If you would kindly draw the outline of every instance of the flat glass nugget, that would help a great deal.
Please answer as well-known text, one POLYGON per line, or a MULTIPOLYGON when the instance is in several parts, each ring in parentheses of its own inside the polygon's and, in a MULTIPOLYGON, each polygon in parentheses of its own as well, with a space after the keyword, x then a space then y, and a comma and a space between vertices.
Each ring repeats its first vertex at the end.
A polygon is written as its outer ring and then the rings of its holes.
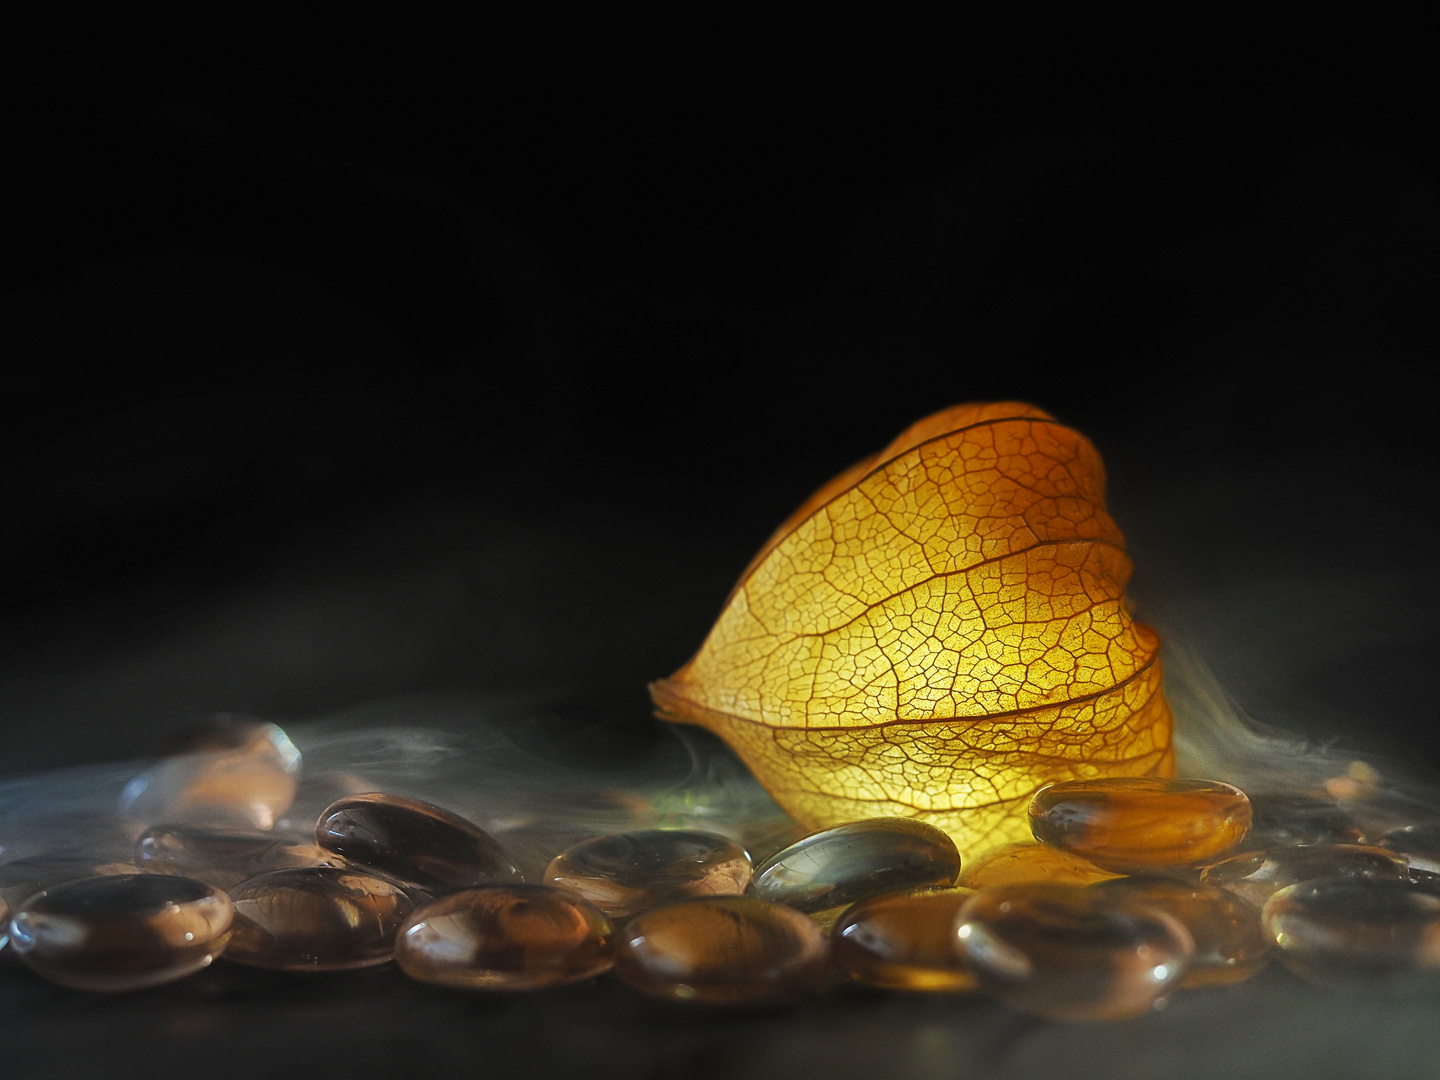
POLYGON ((396 880, 434 895, 472 886, 519 880, 519 872, 497 840, 474 824, 438 806, 417 800, 377 792, 344 797, 327 807, 315 827, 316 844, 358 865, 371 867, 396 880))
POLYGON ((957 885, 976 890, 1003 884, 1036 883, 1083 885, 1114 879, 1119 876, 1060 850, 1037 843, 1015 843, 1001 846, 966 864, 957 879, 957 885))
POLYGON ((1310 981, 1328 985, 1362 984, 1372 988, 1430 989, 1440 980, 1440 895, 1407 881, 1342 878, 1298 883, 1277 891, 1263 907, 1263 925, 1278 947, 1278 955, 1288 968, 1310 981))
POLYGON ((1295 846, 1310 846, 1326 844, 1358 844, 1364 842, 1363 832, 1347 811, 1331 799, 1297 792, 1271 792, 1251 795, 1252 825, 1241 846, 1246 849, 1257 850, 1295 846))
POLYGON ((295 799, 301 756, 284 731, 275 724, 241 719, 223 719, 176 741, 175 753, 130 782, 122 792, 121 811, 143 822, 174 821, 269 829, 295 799))
POLYGON ((1403 858, 1382 848, 1362 845, 1315 845, 1311 846, 1240 852, 1206 867, 1201 874, 1201 882, 1222 888, 1258 909, 1278 890, 1302 881, 1334 877, 1348 877, 1372 880, 1408 880, 1408 871, 1403 858))
POLYGON ((975 894, 971 889, 954 888, 934 890, 911 890, 870 897, 850 907, 835 924, 831 937, 831 953, 836 968, 854 982, 888 989, 939 992, 961 992, 975 990, 979 986, 956 947, 955 929, 960 908, 975 894))
POLYGON ((551 861, 545 873, 545 882, 575 891, 612 917, 623 917, 645 909, 692 896, 713 895, 740 895, 751 875, 751 860, 743 848, 725 836, 696 830, 645 830, 593 838, 573 846, 551 861))
POLYGON ((678 902, 639 913, 619 931, 614 969, 621 980, 638 991, 655 998, 721 1006, 759 1004, 793 999, 820 986, 827 972, 827 940, 812 920, 790 907, 749 897, 707 897, 678 902))
POLYGON ((747 896, 782 903, 805 912, 818 912, 850 904, 864 897, 898 889, 953 885, 960 870, 960 856, 948 835, 933 826, 905 818, 880 818, 857 821, 812 834, 779 851, 756 867, 746 890, 747 896))
POLYGON ((956 931, 958 947, 983 988, 1005 1004, 1020 1011, 1061 1020, 1108 1020, 1138 1015, 1150 1009, 1179 983, 1195 949, 1189 933, 1178 920, 1147 905, 1132 903, 1090 887, 1020 884, 990 888, 977 893, 961 910, 956 931))
POLYGON ((1433 884, 1440 883, 1440 823, 1409 825, 1394 829, 1384 834, 1378 846, 1397 854, 1407 862, 1412 880, 1433 884))
POLYGON ((392 959, 395 936, 412 911, 413 903, 400 885, 354 869, 314 867, 274 871, 246 881, 231 891, 236 913, 234 932, 225 958, 249 966, 292 971, 346 970, 380 964, 392 959))
POLYGON ((601 975, 613 965, 614 939, 611 923, 598 908, 570 892, 542 885, 517 884, 464 890, 446 895, 417 909, 399 932, 395 947, 395 960, 406 974, 420 981, 451 987, 481 990, 530 990, 582 981, 601 975))
POLYGON ((344 859, 311 843, 262 831, 218 829, 174 824, 154 826, 145 831, 136 842, 136 863, 147 872, 188 876, 226 890, 260 874, 280 869, 325 865, 344 866, 344 859))
POLYGON ((11 922, 12 950, 35 972, 52 981, 77 989, 97 991, 135 990, 177 980, 208 966, 227 945, 234 913, 230 899, 218 889, 193 879, 138 874, 86 878, 61 884, 34 895, 14 909, 11 922))
POLYGON ((1033 835, 1043 843, 1118 873, 1162 873, 1193 867, 1219 858, 1242 841, 1251 824, 1251 810, 1245 794, 1231 785, 1213 781, 1148 778, 1107 778, 1053 784, 1039 790, 1032 801, 1028 814, 1033 835))
POLYGON ((44 889, 88 877, 128 875, 142 872, 139 866, 129 861, 115 860, 105 855, 62 854, 53 856, 36 855, 0 864, 0 899, 13 910, 30 896, 44 889))
POLYGON ((1119 878, 1094 886, 1099 893, 1116 896, 1120 903, 1138 903, 1155 907, 1180 921, 1190 933, 1196 949, 1180 985, 1187 988, 1232 984, 1249 979, 1267 966, 1271 957, 1271 940, 1262 928, 1258 910, 1215 886, 1164 878, 1119 878))

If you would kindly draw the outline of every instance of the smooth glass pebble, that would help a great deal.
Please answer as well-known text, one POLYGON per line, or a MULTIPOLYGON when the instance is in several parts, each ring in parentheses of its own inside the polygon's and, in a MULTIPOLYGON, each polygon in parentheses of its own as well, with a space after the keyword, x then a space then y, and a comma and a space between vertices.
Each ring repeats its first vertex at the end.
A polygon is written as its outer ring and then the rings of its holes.
POLYGON ((569 848, 550 863, 545 873, 545 882, 575 891, 612 917, 623 917, 654 906, 694 896, 715 895, 738 895, 743 893, 751 873, 751 859, 741 846, 721 835, 693 830, 645 830, 592 838, 569 848))
POLYGON ((1117 874, 1102 869, 1077 857, 1039 843, 1013 843, 992 850, 963 866, 956 884, 976 890, 1005 884, 1038 883, 1085 885, 1117 878, 1117 874))
POLYGON ((301 756, 284 731, 275 724, 248 720, 230 720, 209 726, 178 742, 175 753, 128 783, 121 797, 121 811, 143 822, 180 822, 270 829, 291 804, 296 792, 301 756))
POLYGON ((850 907, 837 921, 831 933, 831 951, 835 967, 851 981, 887 989, 938 992, 960 992, 976 990, 979 985, 957 949, 955 932, 959 911, 974 894, 973 889, 954 888, 890 893, 868 898, 850 907))
POLYGON ((864 897, 898 889, 953 885, 960 870, 960 857, 950 836, 935 827, 906 818, 879 818, 852 822, 808 836, 776 853, 756 867, 746 890, 748 896, 785 904, 807 913, 852 904, 864 897))
POLYGON ((1232 984, 1245 981, 1267 967, 1271 957, 1271 940, 1262 928, 1258 910, 1222 889, 1209 885, 1163 878, 1119 878, 1094 886, 1100 892, 1114 896, 1122 903, 1136 903, 1152 906, 1176 918, 1190 933, 1196 949, 1180 985, 1187 988, 1232 984))
POLYGON ((1364 842, 1363 832, 1347 811, 1332 800, 1298 792, 1270 792, 1257 795, 1251 793, 1252 825, 1242 845, 1245 849, 1260 850, 1271 848, 1333 844, 1359 844, 1364 842))
POLYGON ((0 899, 13 910, 35 893, 68 882, 90 877, 128 875, 142 873, 141 867, 129 861, 114 860, 107 856, 65 854, 52 856, 37 855, 10 861, 0 866, 0 899))
POLYGON ((34 895, 14 909, 11 922, 12 950, 35 972, 52 981, 77 989, 97 991, 128 991, 178 980, 207 966, 227 946, 235 910, 225 893, 202 882, 180 877, 134 874, 85 878, 58 885, 34 895))
POLYGON ((251 966, 292 971, 344 970, 380 964, 392 959, 395 936, 412 911, 412 901, 399 884, 351 869, 318 867, 274 871, 246 881, 230 892, 236 909, 234 932, 225 959, 251 966))
POLYGON ((418 800, 377 792, 344 797, 326 808, 315 827, 316 843, 358 865, 371 867, 396 880, 434 895, 478 885, 516 881, 520 874, 499 842, 473 823, 437 806, 418 800))
POLYGON ((1410 825, 1390 830, 1381 839, 1378 846, 1395 853, 1407 862, 1412 880, 1433 883, 1440 882, 1440 823, 1410 825))
POLYGON ((1242 841, 1251 824, 1251 812, 1247 796, 1234 786, 1213 781, 1148 778, 1109 778, 1052 784, 1037 792, 1029 809, 1030 830, 1038 841, 1118 873, 1163 873, 1215 861, 1242 841))
POLYGON ((159 825, 146 830, 135 843, 136 863, 147 872, 191 877, 227 890, 249 879, 274 870, 312 866, 345 866, 345 859, 303 839, 282 837, 269 832, 220 829, 183 825, 159 825))
POLYGON ((982 890, 962 907, 955 935, 969 965, 984 989, 1015 1010, 1061 1020, 1110 1020, 1138 1015, 1152 1008, 1180 983, 1195 946, 1181 922, 1147 905, 1125 903, 1093 887, 1018 884, 982 890))
POLYGON ((531 990, 577 982, 600 976, 614 964, 614 933, 609 920, 597 907, 567 891, 542 885, 517 884, 465 890, 446 895, 417 909, 399 932, 395 946, 395 959, 405 974, 420 981, 451 987, 481 990, 531 990))
POLYGON ((790 907, 750 897, 708 897, 677 902, 640 913, 628 921, 618 934, 615 969, 622 982, 654 998, 714 1005, 750 1005, 789 1000, 817 988, 827 972, 827 938, 812 920, 790 907))
POLYGON ((1323 878, 1349 877, 1373 880, 1408 880, 1408 872, 1404 860, 1394 853, 1378 847, 1359 845, 1317 845, 1305 847, 1279 848, 1266 851, 1242 852, 1205 867, 1200 881, 1225 889, 1258 909, 1278 890, 1303 881, 1323 878))
POLYGON ((8 944, 9 938, 9 927, 11 915, 8 903, 2 898, 0 898, 0 950, 4 950, 8 944))
POLYGON ((1388 983, 1395 989, 1432 988, 1440 979, 1440 894, 1406 881, 1341 878, 1298 883, 1277 891, 1265 905, 1262 916, 1264 927, 1276 943, 1283 964, 1309 981, 1338 986, 1358 984, 1381 989, 1388 983))

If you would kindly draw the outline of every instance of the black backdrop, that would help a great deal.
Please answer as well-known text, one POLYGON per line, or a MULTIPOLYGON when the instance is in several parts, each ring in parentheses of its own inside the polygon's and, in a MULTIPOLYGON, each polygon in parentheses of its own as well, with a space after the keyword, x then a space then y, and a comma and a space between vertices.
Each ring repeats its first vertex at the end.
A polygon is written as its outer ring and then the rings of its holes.
POLYGON ((1434 769, 1440 762, 1434 714, 1434 438, 1427 378, 1436 361, 1440 197, 1432 117, 1407 89, 1366 90, 1290 73, 1266 83, 1137 88, 1001 82, 829 86, 739 99, 729 86, 626 89, 426 70, 81 56, 24 65, 8 73, 6 239, 0 258, 4 355, 0 774, 135 754, 196 715, 238 708, 286 722, 410 692, 539 693, 555 703, 557 739, 599 757, 652 731, 643 684, 681 664, 701 639, 734 575, 770 530, 811 488, 927 412, 964 399, 1028 398, 1092 436, 1111 466, 1113 505, 1137 552, 1136 595, 1144 615, 1189 640, 1248 709, 1268 719, 1434 769))

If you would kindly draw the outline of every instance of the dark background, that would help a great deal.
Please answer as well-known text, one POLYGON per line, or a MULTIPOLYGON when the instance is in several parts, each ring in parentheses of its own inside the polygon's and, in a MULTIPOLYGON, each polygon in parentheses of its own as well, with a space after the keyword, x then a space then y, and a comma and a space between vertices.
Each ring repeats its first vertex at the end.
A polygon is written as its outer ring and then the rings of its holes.
MULTIPOLYGON (((735 574, 778 521, 813 487, 926 413, 961 400, 1032 400, 1093 437, 1111 468, 1112 504, 1138 558, 1134 594, 1143 615, 1204 659, 1245 707, 1262 719, 1434 771, 1440 764, 1435 709, 1435 422, 1420 386, 1437 361, 1440 213, 1434 119, 1410 87, 1358 88, 1314 72, 1156 88, 1011 76, 910 84, 853 78, 740 94, 733 82, 620 86, 472 74, 468 66, 163 61, 95 55, 27 62, 7 75, 5 237, 0 259, 5 366, 1 430, 0 775, 144 753, 178 725, 227 709, 295 722, 406 693, 537 695, 559 754, 607 756, 654 737, 643 684, 678 667, 701 640, 735 574)), ((700 1052, 682 1040, 662 1072, 700 1052)))

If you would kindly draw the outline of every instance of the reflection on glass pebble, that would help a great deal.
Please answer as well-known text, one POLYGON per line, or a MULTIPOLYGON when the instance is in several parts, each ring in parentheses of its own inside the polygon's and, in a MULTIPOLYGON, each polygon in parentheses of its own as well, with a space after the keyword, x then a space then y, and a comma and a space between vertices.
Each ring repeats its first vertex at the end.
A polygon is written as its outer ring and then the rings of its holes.
POLYGON ((789 907, 749 897, 708 897, 676 902, 637 914, 619 931, 615 963, 616 974, 630 987, 655 998, 715 1005, 745 1005, 790 1000, 819 986, 827 970, 827 938, 809 918, 789 907))
POLYGON ((412 900, 398 884, 365 873, 343 868, 315 867, 274 871, 246 881, 232 891, 236 914, 234 930, 225 959, 256 967, 296 971, 344 970, 383 963, 392 958, 395 935, 412 910, 412 900))
POLYGON ((145 822, 171 821, 269 829, 290 805, 295 795, 301 755, 282 729, 271 723, 242 719, 223 718, 177 743, 175 753, 130 782, 122 795, 121 808, 126 815, 145 822))
POLYGON ((138 874, 142 868, 129 861, 118 861, 105 856, 94 856, 79 854, 63 854, 53 856, 37 855, 10 861, 0 866, 0 898, 13 910, 30 896, 42 890, 87 877, 138 874))
POLYGON ((959 992, 977 989, 976 979, 963 962, 955 934, 958 912, 975 893, 971 889, 956 888, 888 893, 862 900, 848 909, 835 923, 830 942, 835 967, 853 982, 890 989, 941 992, 959 992))
POLYGON ((961 909, 956 934, 969 966, 984 989, 1017 1011, 1063 1020, 1108 1020, 1138 1015, 1150 1009, 1180 982, 1194 948, 1189 933, 1177 920, 1144 904, 1130 904, 1090 887, 1021 884, 995 887, 978 893, 961 909))
POLYGON ((1252 825, 1242 845, 1245 849, 1256 850, 1284 847, 1363 843, 1364 839, 1361 829, 1348 812, 1333 800, 1299 792, 1267 792, 1258 795, 1251 793, 1252 825))
POLYGON ((1280 958, 1288 968, 1310 981, 1337 986, 1360 984, 1373 988, 1413 989, 1433 987, 1440 979, 1440 897, 1430 890, 1406 881, 1341 878, 1298 883, 1277 891, 1264 906, 1263 925, 1277 945, 1280 958))
POLYGON ((433 894, 484 884, 518 880, 519 873, 498 841, 476 825, 440 807, 418 800, 380 793, 369 793, 342 798, 324 810, 315 828, 316 844, 356 864, 371 867, 405 884, 433 894))
POLYGON ((1272 944, 1261 926, 1259 911, 1227 892, 1214 886, 1163 878, 1118 878, 1095 886, 1097 890, 1115 896, 1123 903, 1138 903, 1153 906, 1177 919, 1191 934, 1196 950, 1180 985, 1188 988, 1232 984, 1249 979, 1269 965, 1272 944))
POLYGON ((597 907, 566 891, 542 885, 517 884, 465 890, 447 895, 416 910, 400 931, 395 944, 395 960, 406 974, 420 981, 451 987, 484 990, 530 990, 587 980, 606 972, 613 964, 614 941, 611 923, 597 907))
POLYGON ((1380 839, 1379 846, 1397 854, 1407 862, 1412 879, 1433 884, 1440 883, 1440 824, 1412 824, 1391 830, 1380 839))
POLYGON ((4 950, 8 944, 9 938, 9 926, 11 915, 8 903, 0 896, 0 950, 4 950))
POLYGON ((234 912, 229 898, 221 891, 194 879, 137 874, 86 878, 61 884, 36 894, 14 909, 11 924, 12 950, 34 971, 52 981, 77 989, 100 991, 134 990, 177 980, 205 967, 226 947, 234 912))
POLYGON ((569 848, 550 863, 544 877, 548 883, 575 891, 612 917, 623 917, 653 906, 693 896, 742 894, 750 877, 751 859, 741 846, 721 835, 694 830, 645 830, 592 838, 569 848))
POLYGON ((1404 859, 1382 848, 1362 845, 1316 845, 1312 846, 1241 852, 1206 867, 1200 876, 1203 882, 1225 889, 1258 909, 1278 890, 1303 881, 1331 877, 1351 877, 1375 880, 1382 879, 1407 880, 1408 874, 1404 859))
POLYGON ((960 856, 948 835, 933 826, 905 818, 879 818, 853 822, 812 834, 776 853, 756 867, 745 895, 786 904, 807 913, 850 904, 867 896, 898 889, 953 885, 960 870, 960 856))
POLYGON ((1251 810, 1245 794, 1233 786, 1215 781, 1148 778, 1108 778, 1052 784, 1037 792, 1028 811, 1032 833, 1038 841, 1119 873, 1163 873, 1211 862, 1237 846, 1251 825, 1251 810))
POLYGON ((271 832, 206 828, 198 826, 168 824, 154 826, 144 832, 135 843, 136 863, 147 872, 191 877, 227 890, 248 879, 273 870, 321 865, 344 866, 343 858, 304 840, 280 837, 271 832))
POLYGON ((1037 843, 1013 843, 996 848, 964 865, 956 884, 976 890, 1003 884, 1040 883, 1083 885, 1118 878, 1115 874, 1062 851, 1037 843))

